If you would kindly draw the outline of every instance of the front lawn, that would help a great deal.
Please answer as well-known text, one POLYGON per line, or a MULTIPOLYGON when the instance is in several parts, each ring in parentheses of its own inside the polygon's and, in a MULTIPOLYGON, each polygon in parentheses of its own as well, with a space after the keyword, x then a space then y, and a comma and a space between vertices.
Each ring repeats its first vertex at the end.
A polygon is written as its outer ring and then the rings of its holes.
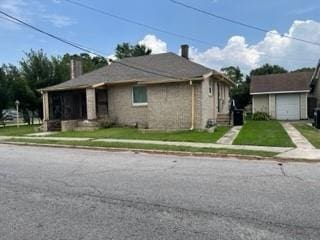
POLYGON ((55 137, 73 137, 82 138, 80 137, 89 138, 96 138, 94 139, 103 138, 126 139, 153 140, 168 141, 202 142, 205 143, 214 143, 224 135, 229 129, 229 127, 223 126, 219 126, 214 133, 209 133, 205 131, 188 131, 168 132, 164 132, 148 131, 144 132, 134 128, 110 128, 100 129, 93 131, 83 131, 79 132, 75 131, 67 132, 62 132, 55 135, 55 137))
POLYGON ((16 126, 12 126, 0 127, 0 136, 21 136, 27 134, 35 133, 37 131, 35 130, 38 126, 39 128, 39 125, 27 126, 29 125, 23 125, 18 128, 16 126))
POLYGON ((245 123, 238 136, 235 140, 233 144, 240 145, 251 145, 264 146, 285 147, 295 147, 295 146, 288 135, 279 122, 274 120, 266 121, 256 121, 250 120, 245 123))
POLYGON ((309 142, 317 148, 320 148, 320 130, 319 130, 304 123, 295 123, 297 124, 293 124, 293 125, 303 136, 309 140, 309 142))

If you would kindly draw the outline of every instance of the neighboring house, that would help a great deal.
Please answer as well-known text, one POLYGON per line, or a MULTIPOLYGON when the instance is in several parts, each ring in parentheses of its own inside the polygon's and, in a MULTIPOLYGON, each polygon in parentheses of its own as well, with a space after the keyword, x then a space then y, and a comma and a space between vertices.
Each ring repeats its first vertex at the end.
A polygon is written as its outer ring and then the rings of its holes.
POLYGON ((291 73, 265 75, 261 76, 253 76, 251 82, 251 87, 250 92, 252 96, 252 105, 253 113, 258 112, 266 112, 275 119, 282 120, 299 120, 306 119, 313 116, 313 110, 317 105, 318 98, 320 95, 320 86, 317 85, 318 74, 311 72, 289 72, 291 73), (316 92, 312 89, 317 89, 316 92), (311 86, 313 83, 314 87, 311 86))
POLYGON ((77 70, 82 67, 75 61, 71 64, 73 79, 63 83, 40 90, 43 95, 44 130, 60 129, 64 131, 97 126, 102 122, 108 121, 121 125, 135 126, 142 128, 165 130, 190 129, 204 129, 208 122, 216 122, 220 120, 224 120, 228 113, 230 87, 235 84, 224 75, 214 70, 195 63, 188 59, 188 45, 183 45, 181 57, 172 53, 158 54, 146 56, 127 58, 114 62, 110 65, 86 74, 78 76, 81 71, 77 70))

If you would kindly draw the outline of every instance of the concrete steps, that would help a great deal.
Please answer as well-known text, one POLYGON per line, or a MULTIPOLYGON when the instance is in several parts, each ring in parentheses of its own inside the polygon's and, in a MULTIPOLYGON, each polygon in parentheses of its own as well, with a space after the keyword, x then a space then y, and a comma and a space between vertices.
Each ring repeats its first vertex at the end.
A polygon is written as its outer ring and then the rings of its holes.
POLYGON ((223 114, 221 113, 217 115, 217 119, 216 120, 217 124, 224 125, 229 125, 230 121, 229 114, 223 114))
POLYGON ((93 131, 99 129, 100 125, 100 123, 96 121, 91 121, 85 120, 83 121, 79 121, 77 127, 73 130, 78 131, 93 131))

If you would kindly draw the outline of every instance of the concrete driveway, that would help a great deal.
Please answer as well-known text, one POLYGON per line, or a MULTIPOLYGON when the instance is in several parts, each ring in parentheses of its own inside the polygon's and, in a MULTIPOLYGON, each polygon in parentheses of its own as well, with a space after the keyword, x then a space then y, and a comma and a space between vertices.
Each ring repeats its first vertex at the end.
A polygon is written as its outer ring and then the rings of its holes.
POLYGON ((251 161, 157 155, 80 150, 0 145, 0 240, 25 239, 194 239, 273 239, 320 239, 320 164, 289 163, 281 166, 272 161, 251 161))

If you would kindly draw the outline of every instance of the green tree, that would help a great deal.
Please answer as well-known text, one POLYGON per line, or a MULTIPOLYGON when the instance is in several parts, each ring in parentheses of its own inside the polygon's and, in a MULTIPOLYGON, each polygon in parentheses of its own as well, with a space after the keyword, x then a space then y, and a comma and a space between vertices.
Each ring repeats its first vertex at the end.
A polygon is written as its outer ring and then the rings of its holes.
POLYGON ((244 80, 244 75, 241 71, 239 67, 229 66, 230 67, 222 68, 221 71, 228 76, 231 80, 235 82, 236 86, 235 87, 231 89, 231 93, 230 94, 232 99, 234 99, 236 104, 237 108, 243 109, 244 108, 249 104, 251 100, 250 93, 249 88, 250 90, 250 81, 248 77, 248 75, 244 80))
POLYGON ((121 59, 129 57, 134 57, 139 56, 150 55, 152 52, 152 50, 148 48, 144 45, 136 44, 138 45, 131 45, 128 43, 121 43, 123 44, 118 44, 116 48, 116 52, 115 54, 116 58, 121 59))
POLYGON ((257 75, 266 75, 270 74, 287 73, 288 71, 286 69, 278 65, 274 65, 266 64, 261 67, 255 69, 250 72, 250 76, 257 75))
POLYGON ((5 70, 6 66, 4 64, 1 68, 0 66, 0 120, 2 117, 2 113, 4 109, 8 106, 9 102, 8 84, 7 78, 5 70))
MULTIPOLYGON (((23 94, 23 91, 25 91, 25 95, 23 95, 19 98, 26 98, 27 103, 21 106, 25 108, 25 111, 32 111, 32 122, 33 120, 33 116, 35 112, 42 113, 42 105, 41 94, 39 91, 39 89, 52 85, 59 83, 59 82, 54 76, 55 73, 52 62, 42 50, 37 51, 31 50, 30 52, 26 53, 24 58, 20 62, 21 70, 21 77, 22 79, 19 86, 19 94, 23 94)), ((23 101, 19 99, 21 103, 23 101)))
POLYGON ((293 71, 291 72, 304 72, 315 71, 315 68, 313 67, 314 68, 310 67, 302 67, 304 68, 300 68, 293 71))
POLYGON ((241 84, 243 81, 244 74, 241 71, 239 67, 230 66, 228 67, 222 68, 221 71, 225 74, 233 81, 237 84, 235 85, 241 84))

